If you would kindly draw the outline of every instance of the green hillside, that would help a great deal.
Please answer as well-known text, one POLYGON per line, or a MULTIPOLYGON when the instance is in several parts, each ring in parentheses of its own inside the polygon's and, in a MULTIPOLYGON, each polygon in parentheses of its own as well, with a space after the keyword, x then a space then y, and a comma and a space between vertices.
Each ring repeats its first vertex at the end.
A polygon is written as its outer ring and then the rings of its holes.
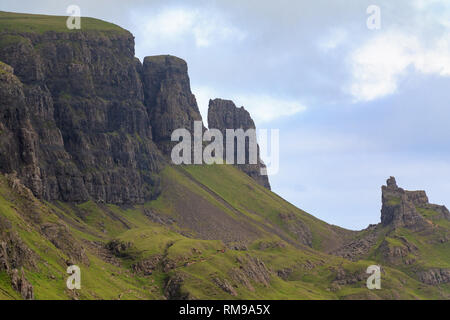
MULTIPOLYGON (((290 210, 310 227, 318 244, 331 240, 331 236, 322 237, 323 233, 334 228, 295 208, 274 194, 265 190, 232 166, 196 166, 181 168, 168 167, 162 172, 163 192, 159 198, 142 206, 123 208, 111 205, 101 205, 90 202, 77 205, 61 203, 43 203, 33 197, 27 189, 20 185, 11 188, 13 179, 2 176, 0 192, 1 227, 8 221, 13 227, 9 229, 1 228, 1 234, 17 234, 25 246, 33 251, 25 257, 30 264, 25 269, 26 278, 33 284, 36 299, 122 299, 153 299, 174 298, 217 299, 283 299, 400 298, 408 299, 441 298, 449 292, 448 287, 440 288, 425 285, 396 269, 383 268, 383 290, 369 291, 365 286, 365 268, 376 263, 374 259, 355 262, 326 254, 295 242, 274 213, 290 210), (65 288, 67 262, 78 264, 82 271, 82 290, 73 292, 65 288), (227 230, 213 234, 207 233, 215 228, 215 217, 208 218, 208 213, 230 217, 227 226, 247 228, 240 234, 229 235, 227 230), (112 242, 126 244, 124 250, 116 250, 107 245, 112 242), (52 233, 43 232, 43 226, 62 232, 56 239, 52 233), (193 228, 187 220, 194 219, 197 213, 202 221, 193 228), (202 204, 195 208, 186 207, 192 203, 202 204), (143 271, 135 266, 144 261, 143 271), (205 215, 197 210, 205 210, 205 215), (236 197, 237 189, 241 195, 236 197)), ((3 271, 0 284, 2 299, 17 299, 21 296, 11 289, 8 277, 3 271)))
MULTIPOLYGON (((0 11, 0 31, 27 32, 43 33, 48 31, 59 32, 80 32, 80 30, 69 30, 66 25, 68 17, 62 16, 41 15, 33 14, 13 13, 0 11)), ((85 17, 82 17, 82 28, 83 32, 87 31, 108 32, 114 32, 129 33, 126 30, 114 24, 97 19, 85 17)))

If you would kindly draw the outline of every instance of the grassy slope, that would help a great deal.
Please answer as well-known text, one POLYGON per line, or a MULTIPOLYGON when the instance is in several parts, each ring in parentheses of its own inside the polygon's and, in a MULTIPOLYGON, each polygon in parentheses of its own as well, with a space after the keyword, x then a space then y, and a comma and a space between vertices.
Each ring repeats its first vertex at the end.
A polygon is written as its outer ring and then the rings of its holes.
MULTIPOLYGON (((111 205, 101 206, 91 202, 78 205, 43 203, 33 198, 27 198, 12 191, 4 177, 0 178, 0 214, 11 221, 23 240, 39 257, 36 268, 26 269, 26 276, 34 286, 37 299, 66 299, 72 297, 72 293, 65 289, 67 255, 45 238, 38 227, 44 223, 64 223, 77 241, 85 247, 90 261, 90 265, 80 264, 82 271, 82 288, 79 292, 79 299, 147 299, 163 299, 165 281, 175 274, 184 276, 183 290, 190 293, 191 297, 209 299, 237 298, 242 299, 318 299, 359 298, 439 298, 438 289, 421 284, 400 271, 386 268, 383 277, 383 290, 374 292, 366 289, 364 279, 348 285, 333 285, 338 268, 344 270, 347 275, 363 274, 368 265, 374 264, 374 261, 360 261, 356 263, 309 249, 295 247, 261 227, 255 220, 265 220, 271 213, 291 207, 284 200, 263 189, 241 172, 231 166, 196 167, 185 168, 192 176, 188 179, 178 168, 168 167, 162 173, 163 184, 170 186, 179 185, 177 199, 173 198, 173 190, 166 188, 158 199, 145 205, 132 208, 121 208, 111 205), (175 223, 169 227, 151 222, 143 213, 144 209, 156 211, 161 215, 177 217, 185 213, 173 211, 176 201, 189 202, 183 190, 187 189, 206 199, 229 215, 236 218, 235 213, 198 186, 198 180, 207 183, 213 189, 222 188, 220 196, 225 199, 231 196, 233 208, 244 211, 251 210, 247 221, 254 224, 262 234, 259 239, 250 240, 246 251, 229 250, 222 241, 191 238, 182 235, 188 233, 175 223), (250 279, 254 291, 230 278, 230 270, 240 267, 236 259, 241 256, 245 260, 247 255, 261 259, 272 273, 269 287, 250 279), (94 242, 106 244, 111 238, 133 243, 133 254, 120 260, 120 267, 101 260, 101 255, 88 244, 94 242), (174 263, 174 268, 166 272, 160 267, 150 276, 133 274, 130 267, 135 261, 158 255, 174 263), (232 296, 218 287, 214 282, 216 278, 227 281, 235 287, 238 296, 232 296), (289 277, 284 280, 277 276, 277 271, 287 268, 291 270, 289 277), (36 224, 30 216, 30 211, 39 216, 40 223, 36 224), (240 189, 241 197, 232 197, 237 185, 240 189), (251 188, 238 186, 242 182, 251 188)), ((0 274, 0 299, 19 299, 16 292, 11 289, 7 275, 0 274)), ((298 210, 298 214, 312 221, 319 238, 321 229, 328 226, 298 210)))
POLYGON ((66 25, 67 17, 65 16, 56 16, 32 14, 14 13, 0 11, 0 31, 12 31, 20 33, 20 32, 29 33, 27 32, 43 33, 48 31, 65 32, 84 32, 88 31, 105 32, 112 32, 129 33, 126 30, 114 24, 97 19, 84 17, 81 18, 81 30, 69 30, 66 25))
POLYGON ((338 227, 329 225, 292 205, 274 193, 258 185, 255 185, 251 178, 243 174, 231 166, 216 166, 207 167, 195 166, 184 167, 184 170, 194 176, 196 180, 205 185, 219 195, 227 202, 233 205, 235 208, 249 217, 268 222, 278 226, 287 232, 286 224, 280 219, 280 214, 293 214, 301 220, 311 230, 313 237, 313 248, 318 250, 327 251, 338 243, 341 239, 351 237, 353 233, 338 227))

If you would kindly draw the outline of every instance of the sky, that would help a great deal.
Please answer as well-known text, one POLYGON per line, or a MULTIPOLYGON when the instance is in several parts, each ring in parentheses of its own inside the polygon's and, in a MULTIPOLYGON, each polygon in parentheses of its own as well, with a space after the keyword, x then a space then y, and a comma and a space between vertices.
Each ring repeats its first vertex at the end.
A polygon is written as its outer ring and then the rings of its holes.
POLYGON ((99 1, 0 1, 0 10, 19 12, 66 15, 68 5, 79 5, 82 15, 103 19, 120 25, 135 34, 136 56, 142 60, 146 55, 171 54, 185 59, 188 63, 192 89, 197 98, 200 110, 206 123, 208 102, 212 98, 230 99, 250 112, 259 129, 280 129, 280 171, 269 178, 273 191, 304 210, 329 223, 356 230, 380 222, 381 187, 389 176, 395 176, 400 187, 410 190, 426 189, 431 202, 450 205, 450 103, 450 0, 323 0, 307 1, 269 0, 99 1), (369 28, 367 22, 373 13, 366 10, 375 4, 380 10, 379 29, 369 28))

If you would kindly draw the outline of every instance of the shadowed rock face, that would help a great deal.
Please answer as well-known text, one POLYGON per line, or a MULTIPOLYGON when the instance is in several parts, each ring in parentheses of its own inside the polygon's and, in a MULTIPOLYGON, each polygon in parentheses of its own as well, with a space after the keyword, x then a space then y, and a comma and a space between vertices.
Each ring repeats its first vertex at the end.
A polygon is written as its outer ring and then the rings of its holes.
POLYGON ((398 187, 395 178, 393 176, 387 180, 387 185, 382 187, 382 200, 381 221, 383 225, 391 225, 397 228, 400 227, 406 227, 415 230, 419 230, 428 226, 424 218, 419 212, 420 209, 431 209, 441 214, 443 218, 449 219, 450 215, 446 207, 437 205, 430 204, 425 191, 407 191, 398 187))
POLYGON ((164 154, 170 155, 172 143, 171 142, 171 136, 173 131, 180 128, 187 128, 192 134, 194 130, 194 121, 202 121, 195 97, 191 91, 187 65, 185 61, 179 58, 171 56, 154 56, 145 58, 142 71, 142 75, 144 87, 145 101, 153 130, 153 139, 164 154))
MULTIPOLYGON (((232 101, 219 99, 210 100, 208 114, 208 125, 210 129, 217 129, 222 132, 224 139, 224 157, 226 157, 226 129, 242 129, 245 131, 249 129, 256 129, 254 122, 248 112, 242 107, 238 109, 232 101)), ((261 169, 265 169, 266 167, 260 158, 259 149, 258 145, 257 164, 248 164, 248 144, 245 151, 246 153, 246 164, 241 165, 237 165, 238 168, 257 181, 261 185, 270 190, 270 184, 267 175, 261 175, 261 169)), ((236 157, 236 152, 234 152, 234 153, 236 157)))
POLYGON ((143 65, 134 56, 134 38, 126 31, 106 33, 88 32, 67 33, 57 32, 16 34, 12 32, 0 34, 3 45, 0 49, 0 78, 0 151, 0 171, 7 173, 16 172, 21 181, 42 199, 82 202, 92 199, 99 202, 120 204, 145 202, 157 196, 160 192, 158 173, 165 163, 162 154, 170 153, 170 139, 172 131, 179 128, 193 129, 193 121, 201 119, 195 98, 191 93, 186 63, 181 59, 169 56, 146 57, 143 65))
POLYGON ((130 203, 141 203, 155 197, 159 191, 158 180, 155 175, 163 165, 159 151, 152 141, 152 130, 147 109, 144 105, 144 93, 139 71, 142 66, 134 57, 134 39, 128 32, 104 35, 93 32, 73 33, 48 32, 43 34, 1 34, 0 39, 7 38, 9 44, 0 48, 0 59, 14 68, 3 71, 0 88, 1 101, 0 112, 3 127, 0 133, 0 149, 9 153, 0 159, 0 171, 8 173, 15 171, 26 186, 30 188, 36 196, 48 200, 59 200, 73 202, 82 202, 91 199, 96 201, 119 204, 130 203))
POLYGON ((421 199, 425 193, 420 191, 417 194, 405 191, 397 186, 395 178, 392 177, 387 180, 387 185, 382 187, 382 200, 381 221, 383 225, 392 225, 395 227, 409 227, 415 229, 419 229, 425 226, 425 222, 422 216, 417 211, 413 199, 421 199), (410 199, 409 195, 413 195, 410 199))

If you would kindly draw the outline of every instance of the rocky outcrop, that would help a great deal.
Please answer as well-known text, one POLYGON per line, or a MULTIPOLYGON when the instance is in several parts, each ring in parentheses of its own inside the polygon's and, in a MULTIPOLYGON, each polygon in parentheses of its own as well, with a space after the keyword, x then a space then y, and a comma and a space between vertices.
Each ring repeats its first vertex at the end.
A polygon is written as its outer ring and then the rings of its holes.
POLYGON ((238 295, 234 287, 229 283, 227 279, 214 278, 213 281, 217 286, 225 292, 231 295, 232 296, 236 296, 238 295))
POLYGON ((397 265, 402 264, 409 265, 413 264, 416 260, 416 256, 418 252, 418 248, 412 243, 407 240, 405 237, 397 237, 388 240, 386 239, 381 243, 378 250, 383 256, 386 261, 391 264, 397 265))
POLYGON ((110 241, 104 246, 111 252, 111 253, 117 257, 124 258, 129 257, 130 253, 130 249, 134 249, 134 244, 130 242, 125 242, 115 239, 110 241))
POLYGON ((145 100, 145 105, 147 106, 153 133, 153 139, 164 154, 170 155, 173 144, 171 141, 171 136, 173 131, 180 128, 188 129, 192 134, 194 131, 194 121, 202 121, 195 97, 191 91, 187 65, 185 61, 179 58, 171 56, 154 56, 152 57, 145 57, 143 65, 142 72, 145 100))
POLYGON ((22 268, 20 272, 18 269, 13 269, 11 273, 11 286, 17 291, 18 291, 25 300, 34 300, 34 291, 33 287, 26 278, 23 270, 22 268))
POLYGON ((354 261, 356 261, 367 255, 372 247, 376 245, 379 234, 376 225, 373 225, 362 231, 365 233, 361 236, 351 240, 345 243, 340 247, 330 252, 331 254, 339 256, 354 261))
POLYGON ((7 219, 0 216, 0 270, 4 270, 9 272, 15 269, 19 269, 23 267, 34 268, 36 265, 36 254, 23 242, 18 234, 12 230, 12 224, 7 219))
POLYGON ((405 227, 415 230, 419 230, 428 226, 423 216, 418 212, 417 207, 427 205, 428 203, 428 199, 424 191, 406 191, 398 187, 394 177, 390 177, 387 181, 387 185, 382 187, 382 199, 381 222, 384 226, 393 226, 394 228, 405 227))
POLYGON ((175 274, 169 277, 166 281, 164 288, 164 296, 169 300, 192 300, 192 296, 189 292, 185 291, 183 287, 186 275, 179 273, 175 273, 175 274))
POLYGON ((443 284, 450 283, 450 269, 429 269, 431 270, 424 271, 419 273, 420 280, 426 284, 433 285, 438 285, 443 284))
MULTIPOLYGON (((232 101, 219 99, 210 100, 208 114, 208 127, 211 129, 217 129, 222 132, 224 139, 224 160, 226 157, 226 129, 242 129, 246 131, 250 129, 257 129, 249 113, 243 108, 245 107, 237 108, 236 106, 232 101)), ((249 147, 247 143, 245 153, 245 164, 238 164, 237 167, 255 180, 261 185, 270 190, 270 185, 267 174, 261 174, 264 173, 266 167, 260 157, 259 146, 257 148, 257 164, 250 164, 249 157, 249 147)), ((237 154, 235 145, 234 155, 235 159, 234 163, 237 163, 236 158, 237 154)))
POLYGON ((142 260, 132 265, 131 267, 134 273, 142 274, 145 276, 151 275, 161 262, 164 256, 160 255, 155 255, 148 258, 142 260))
POLYGON ((23 269, 25 267, 32 269, 36 268, 36 262, 37 258, 34 252, 25 245, 18 234, 12 230, 12 224, 6 219, 0 216, 0 271, 6 271, 10 278, 12 287, 21 294, 22 298, 29 300, 34 299, 34 292, 33 287, 26 278, 23 269))
POLYGON ((239 264, 239 268, 233 268, 230 272, 230 276, 233 281, 238 284, 243 286, 249 290, 254 292, 254 287, 252 283, 260 284, 269 287, 272 273, 266 266, 263 261, 258 258, 247 255, 244 257, 237 257, 235 261, 239 264))
POLYGON ((340 286, 351 285, 355 285, 359 283, 361 286, 365 286, 365 280, 367 279, 367 275, 364 270, 354 271, 348 271, 341 267, 336 267, 338 268, 332 268, 332 270, 335 274, 335 279, 332 283, 332 286, 338 287, 340 286))

